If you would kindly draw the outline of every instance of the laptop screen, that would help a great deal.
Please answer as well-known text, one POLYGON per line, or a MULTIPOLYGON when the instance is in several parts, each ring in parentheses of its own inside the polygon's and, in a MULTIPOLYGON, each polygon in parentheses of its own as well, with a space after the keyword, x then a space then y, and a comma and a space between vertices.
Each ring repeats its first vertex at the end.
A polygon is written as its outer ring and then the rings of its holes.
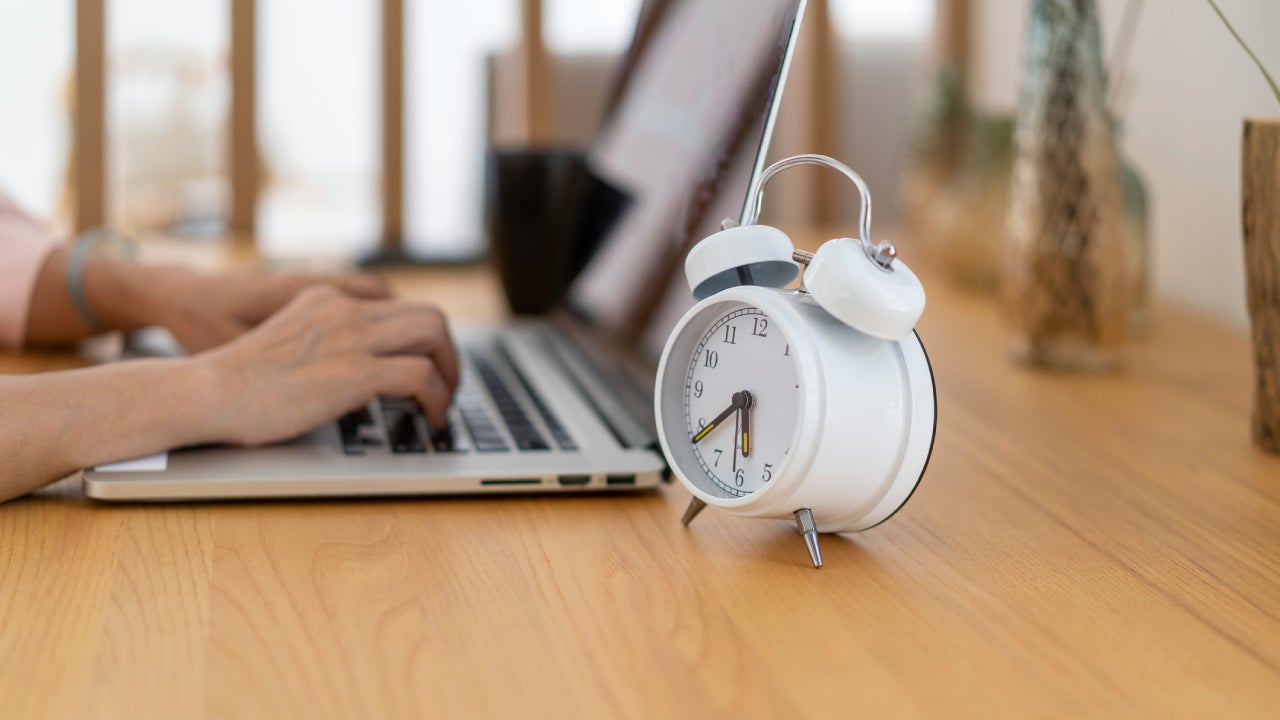
POLYGON ((723 217, 741 217, 749 183, 761 170, 804 4, 803 0, 650 0, 645 6, 606 122, 589 150, 588 165, 592 173, 629 197, 626 206, 570 289, 570 304, 575 313, 655 354, 670 327, 693 300, 683 281, 683 256, 692 244, 717 230, 723 217))

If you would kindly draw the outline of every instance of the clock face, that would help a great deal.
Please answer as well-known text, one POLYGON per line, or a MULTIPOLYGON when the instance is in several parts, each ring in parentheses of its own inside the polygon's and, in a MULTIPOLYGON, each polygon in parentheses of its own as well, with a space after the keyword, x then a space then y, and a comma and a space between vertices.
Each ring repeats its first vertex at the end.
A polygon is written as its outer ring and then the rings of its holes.
POLYGON ((797 423, 801 394, 798 371, 791 346, 769 316, 747 304, 724 307, 712 315, 689 361, 682 401, 688 439, 695 457, 709 481, 730 497, 742 497, 763 488, 776 476, 788 456, 797 423))

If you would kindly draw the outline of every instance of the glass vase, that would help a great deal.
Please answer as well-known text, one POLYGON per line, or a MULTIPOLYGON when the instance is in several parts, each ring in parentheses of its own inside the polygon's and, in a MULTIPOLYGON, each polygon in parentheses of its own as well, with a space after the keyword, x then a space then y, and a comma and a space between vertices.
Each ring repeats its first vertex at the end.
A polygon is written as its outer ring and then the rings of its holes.
POLYGON ((1150 327, 1150 282, 1151 252, 1149 228, 1149 200, 1144 180, 1122 152, 1118 157, 1123 209, 1123 231, 1127 248, 1127 261, 1130 290, 1130 330, 1135 337, 1145 335, 1150 327))
POLYGON ((1105 89, 1096 6, 1094 0, 1033 0, 1026 34, 1025 65, 1016 122, 1014 170, 1010 187, 1006 250, 1002 285, 1005 310, 1013 329, 1012 353, 1016 359, 1033 365, 1082 370, 1106 369, 1117 365, 1129 330, 1130 287, 1114 136, 1103 98, 1105 89))

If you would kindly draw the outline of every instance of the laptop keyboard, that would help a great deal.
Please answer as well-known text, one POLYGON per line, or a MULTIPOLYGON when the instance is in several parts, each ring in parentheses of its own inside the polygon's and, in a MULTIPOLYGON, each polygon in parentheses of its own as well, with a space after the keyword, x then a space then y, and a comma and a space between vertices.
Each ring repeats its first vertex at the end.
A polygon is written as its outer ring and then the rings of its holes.
POLYGON ((560 450, 578 450, 578 445, 554 413, 517 368, 505 348, 494 345, 464 348, 463 376, 449 412, 450 426, 435 430, 427 424, 417 400, 400 397, 381 397, 373 404, 382 422, 378 423, 369 407, 359 408, 336 421, 346 455, 363 455, 372 447, 386 447, 394 454, 423 454, 429 452, 478 453, 497 453, 513 451, 532 452, 551 450, 548 434, 560 450), (532 407, 541 425, 527 412, 525 402, 532 407))
POLYGON ((558 418, 532 386, 511 357, 505 347, 498 345, 496 350, 512 373, 531 401, 560 450, 571 451, 578 450, 578 445, 561 423, 558 418))
MULTIPOLYGON (((478 452, 505 452, 510 449, 498 427, 497 421, 490 412, 484 391, 464 373, 464 378, 455 397, 455 404, 478 452)), ((503 396, 494 398, 504 419, 518 412, 518 407, 504 386, 499 385, 503 392, 503 396), (504 400, 507 406, 506 412, 502 411, 504 400)), ((488 376, 485 386, 494 381, 492 368, 488 367, 488 373, 480 368, 486 367, 474 352, 468 352, 482 380, 488 376)))

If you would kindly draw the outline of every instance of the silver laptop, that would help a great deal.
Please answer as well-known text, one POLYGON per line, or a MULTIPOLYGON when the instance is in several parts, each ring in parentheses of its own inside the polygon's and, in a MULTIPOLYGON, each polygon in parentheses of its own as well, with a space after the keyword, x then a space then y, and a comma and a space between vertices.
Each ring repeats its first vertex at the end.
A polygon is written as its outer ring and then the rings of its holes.
POLYGON ((257 448, 217 447, 190 448, 84 471, 84 490, 92 498, 118 501, 548 492, 627 491, 657 486, 666 474, 652 418, 652 366, 668 330, 693 300, 676 273, 687 246, 715 230, 723 216, 741 216, 747 188, 763 166, 805 0, 649 0, 643 8, 632 45, 623 62, 607 118, 588 151, 589 175, 627 195, 626 209, 599 238, 591 238, 589 257, 571 286, 565 306, 547 317, 492 327, 459 328, 454 337, 463 355, 462 379, 446 428, 429 428, 415 402, 404 398, 380 398, 289 443, 257 448))

